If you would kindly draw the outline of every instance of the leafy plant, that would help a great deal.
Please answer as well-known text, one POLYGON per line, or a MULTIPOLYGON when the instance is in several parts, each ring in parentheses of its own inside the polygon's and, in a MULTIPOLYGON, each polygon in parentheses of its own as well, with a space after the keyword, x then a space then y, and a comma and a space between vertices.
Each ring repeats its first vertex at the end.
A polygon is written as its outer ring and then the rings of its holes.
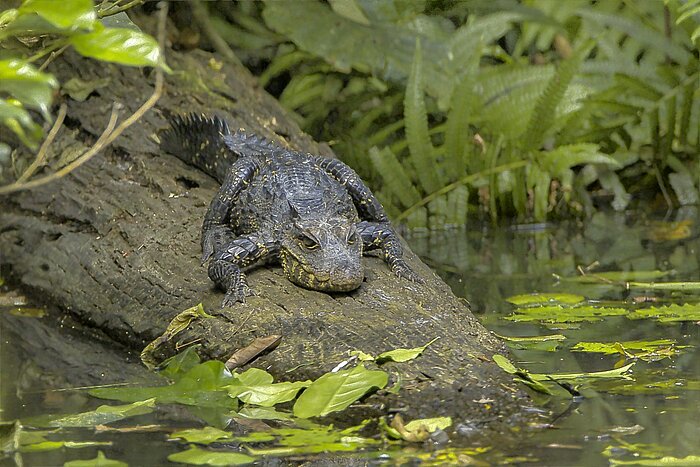
MULTIPOLYGON (((166 68, 157 43, 153 37, 140 31, 128 18, 123 10, 140 2, 120 0, 101 3, 99 7, 95 7, 92 0, 68 0, 59 2, 47 0, 24 0, 19 8, 0 11, 0 42, 8 51, 0 61, 0 124, 10 129, 22 143, 35 151, 43 134, 41 125, 35 121, 31 112, 37 111, 46 123, 52 123, 51 107, 60 85, 53 75, 42 70, 58 54, 70 46, 81 55, 102 61, 131 66, 152 66, 166 68), (48 56, 42 65, 35 64, 48 56), (41 43, 41 47, 34 47, 34 43, 41 43)), ((17 172, 28 169, 19 179, 26 180, 38 167, 14 167, 17 172)), ((8 152, 8 146, 0 142, 0 152, 8 152)))
POLYGON ((286 37, 292 44, 280 42, 267 69, 261 75, 265 85, 280 79, 285 85, 280 101, 296 112, 301 124, 316 137, 332 142, 340 155, 378 189, 378 195, 393 217, 415 227, 463 225, 469 212, 478 209, 494 219, 505 214, 541 220, 555 214, 592 212, 596 193, 611 195, 613 208, 625 209, 636 194, 651 188, 665 195, 669 204, 691 204, 698 200, 697 160, 700 107, 698 103, 697 2, 673 0, 632 5, 621 0, 608 2, 569 1, 560 6, 546 0, 504 1, 496 9, 477 1, 448 6, 435 3, 389 1, 379 7, 369 0, 323 3, 308 0, 297 3, 293 12, 277 2, 266 2, 260 17, 277 36, 286 37), (347 46, 361 41, 363 48, 347 46))

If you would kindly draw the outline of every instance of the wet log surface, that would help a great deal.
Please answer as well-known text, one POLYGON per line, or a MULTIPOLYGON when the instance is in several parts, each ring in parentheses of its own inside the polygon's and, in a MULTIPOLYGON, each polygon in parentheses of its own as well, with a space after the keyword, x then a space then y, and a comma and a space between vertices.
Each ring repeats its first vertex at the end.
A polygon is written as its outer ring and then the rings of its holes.
MULTIPOLYGON (((261 89, 247 70, 218 62, 212 54, 196 51, 187 53, 169 52, 168 63, 177 72, 167 77, 165 94, 156 106, 109 147, 78 170, 56 182, 34 190, 0 198, 0 264, 18 286, 136 352, 160 335, 178 313, 200 302, 213 317, 195 320, 166 346, 163 357, 177 348, 197 341, 205 357, 224 359, 257 337, 279 334, 283 337, 279 347, 251 363, 284 380, 315 378, 347 359, 349 350, 361 350, 374 354, 391 349, 417 347, 439 337, 415 362, 384 365, 403 380, 400 395, 378 393, 365 401, 380 412, 390 408, 406 408, 409 418, 443 415, 491 428, 522 424, 527 397, 491 360, 492 354, 505 352, 502 344, 480 325, 465 305, 447 286, 406 247, 407 262, 427 280, 422 286, 395 277, 378 257, 365 257, 366 280, 357 292, 331 295, 302 289, 291 284, 277 266, 256 268, 248 273, 249 285, 259 294, 232 308, 219 309, 223 293, 214 289, 199 261, 199 235, 202 218, 218 186, 213 179, 158 150, 156 133, 167 126, 166 116, 194 111, 225 116, 232 128, 245 128, 304 151, 333 156, 328 147, 316 144, 293 123, 278 103, 261 89)), ((76 73, 84 82, 107 78, 107 84, 94 90, 83 103, 64 96, 69 109, 65 126, 52 149, 65 157, 93 143, 104 128, 114 102, 123 104, 122 116, 134 111, 153 91, 152 76, 142 70, 96 63, 68 53, 52 64, 51 68, 63 83, 76 73)))

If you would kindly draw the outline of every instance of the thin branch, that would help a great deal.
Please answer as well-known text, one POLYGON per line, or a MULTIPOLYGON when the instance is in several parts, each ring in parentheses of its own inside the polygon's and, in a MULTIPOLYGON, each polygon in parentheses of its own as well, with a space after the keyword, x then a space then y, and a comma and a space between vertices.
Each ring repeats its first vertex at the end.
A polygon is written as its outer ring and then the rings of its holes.
MULTIPOLYGON (((162 95, 164 80, 162 67, 158 66, 154 69, 156 73, 154 92, 133 114, 114 129, 117 118, 117 107, 113 108, 108 125, 102 134, 91 148, 72 162, 56 172, 27 182, 15 182, 0 188, 0 195, 37 187, 61 178, 82 165, 89 160, 106 146, 110 144, 128 128, 141 118, 147 111, 151 109, 162 95)), ((159 13, 158 36, 159 45, 162 54, 165 37, 165 21, 167 14, 167 2, 163 2, 159 13)))
POLYGON ((63 123, 66 114, 67 108, 66 104, 64 102, 60 107, 55 121, 46 139, 45 139, 36 155, 35 159, 32 163, 20 176, 15 183, 21 184, 30 178, 41 166, 44 162, 48 148, 51 145, 63 123))
POLYGON ((119 0, 113 4, 103 9, 102 8, 98 9, 97 14, 99 18, 103 18, 109 16, 111 16, 141 4, 145 1, 143 0, 133 0, 122 6, 118 6, 119 0))

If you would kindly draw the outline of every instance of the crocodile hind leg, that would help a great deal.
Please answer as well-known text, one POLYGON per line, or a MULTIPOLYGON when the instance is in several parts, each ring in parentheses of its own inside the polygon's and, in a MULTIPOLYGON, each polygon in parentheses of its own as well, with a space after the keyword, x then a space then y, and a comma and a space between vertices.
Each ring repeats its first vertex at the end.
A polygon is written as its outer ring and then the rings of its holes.
POLYGON ((367 251, 379 248, 382 250, 384 259, 391 269, 396 275, 419 283, 423 283, 424 279, 414 272, 408 265, 403 258, 403 250, 399 239, 392 227, 388 222, 376 222, 362 221, 356 224, 357 229, 363 241, 363 249, 367 251))
POLYGON ((222 307, 231 306, 238 302, 244 302, 246 297, 254 294, 247 284, 245 276, 241 268, 251 265, 276 252, 275 244, 256 233, 236 238, 220 249, 216 251, 209 265, 208 272, 210 279, 226 292, 222 307))
POLYGON ((240 159, 232 166, 218 192, 210 204, 203 223, 201 240, 202 252, 202 264, 216 252, 221 251, 223 247, 231 242, 234 236, 230 226, 230 211, 239 193, 255 175, 259 169, 257 162, 249 158, 240 159))
POLYGON ((314 160, 320 167, 332 176, 347 190, 351 197, 361 219, 381 223, 388 223, 388 218, 381 204, 355 171, 344 163, 336 159, 331 159, 317 156, 314 160))

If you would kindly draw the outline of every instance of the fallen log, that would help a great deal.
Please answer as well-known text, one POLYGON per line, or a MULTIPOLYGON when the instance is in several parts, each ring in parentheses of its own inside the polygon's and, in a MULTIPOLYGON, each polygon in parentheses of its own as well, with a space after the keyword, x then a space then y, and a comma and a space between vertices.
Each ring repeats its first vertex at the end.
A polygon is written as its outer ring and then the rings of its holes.
MULTIPOLYGON (((328 146, 318 144, 302 133, 275 100, 264 92, 244 67, 219 62, 215 55, 200 51, 181 53, 170 51, 167 60, 175 72, 166 79, 166 92, 155 107, 103 152, 72 173, 51 184, 0 198, 0 263, 15 284, 46 303, 67 311, 77 320, 95 328, 126 347, 139 350, 160 336, 178 313, 201 302, 211 317, 192 320, 185 329, 156 349, 160 359, 196 342, 206 358, 225 359, 261 336, 281 335, 280 345, 252 362, 281 379, 314 379, 348 358, 348 351, 359 350, 374 354, 397 348, 419 347, 438 337, 419 359, 406 363, 385 365, 401 377, 403 390, 397 395, 380 393, 367 400, 382 410, 404 408, 408 418, 446 415, 493 428, 524 422, 527 395, 490 360, 493 354, 506 352, 501 342, 485 329, 443 282, 406 247, 406 261, 427 281, 422 285, 395 277, 379 257, 365 257, 366 280, 357 291, 343 294, 328 294, 302 289, 288 282, 279 267, 261 267, 248 272, 249 285, 259 294, 232 308, 219 309, 223 294, 214 288, 200 262, 199 232, 204 213, 218 186, 213 179, 158 149, 157 132, 167 126, 167 116, 194 111, 225 117, 232 128, 244 128, 300 150, 334 157, 328 146)), ((85 83, 99 83, 83 102, 64 96, 68 111, 65 125, 51 149, 66 159, 78 149, 90 147, 105 126, 114 102, 124 106, 123 114, 136 109, 152 92, 152 81, 143 70, 106 65, 67 53, 50 66, 62 82, 77 74, 85 83)))

